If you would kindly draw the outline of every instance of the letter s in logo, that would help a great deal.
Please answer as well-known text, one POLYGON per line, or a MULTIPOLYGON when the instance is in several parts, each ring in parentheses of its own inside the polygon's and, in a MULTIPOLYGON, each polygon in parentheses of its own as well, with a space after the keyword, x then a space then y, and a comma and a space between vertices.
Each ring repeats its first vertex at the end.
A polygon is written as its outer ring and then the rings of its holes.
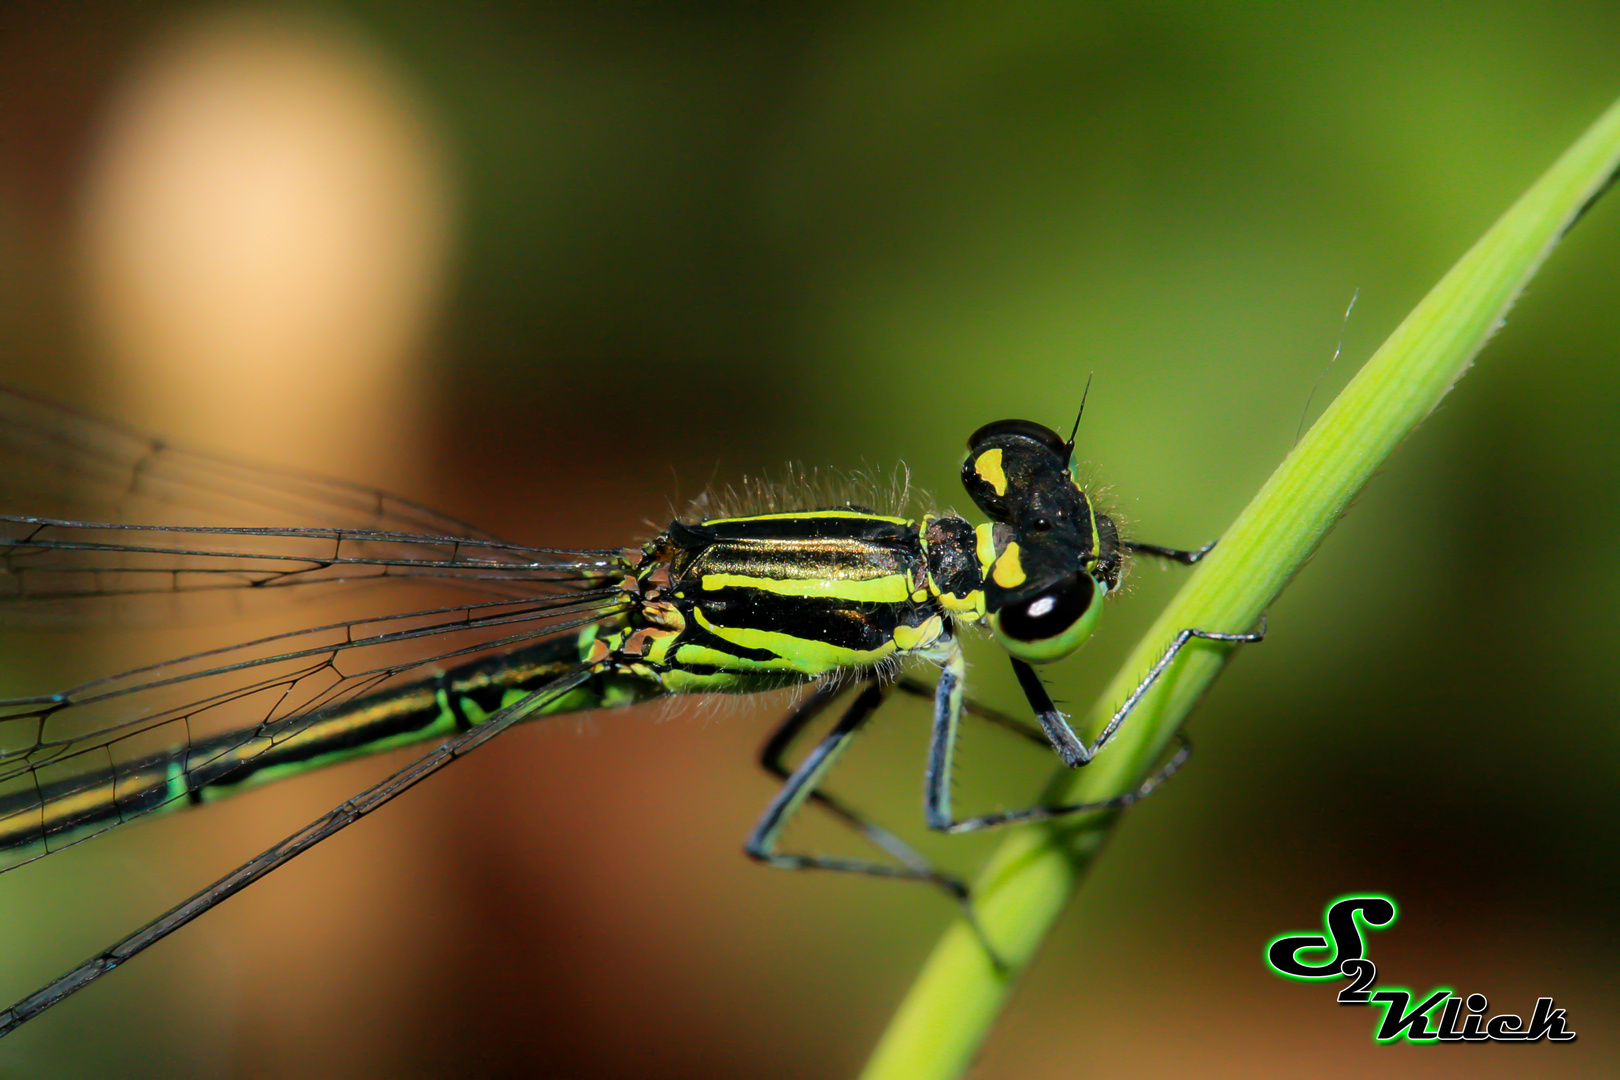
POLYGON ((1359 959, 1364 955, 1361 928, 1356 917, 1360 913, 1360 922, 1374 928, 1386 928, 1396 920, 1397 910, 1393 900, 1382 896, 1347 896, 1332 902, 1325 911, 1324 922, 1333 942, 1334 954, 1318 965, 1302 963, 1297 956, 1298 952, 1308 949, 1327 949, 1327 939, 1321 935, 1311 934, 1288 935, 1274 939, 1268 947, 1266 957, 1269 966, 1280 975, 1295 978, 1316 980, 1339 977, 1344 974, 1340 965, 1345 961, 1359 959))

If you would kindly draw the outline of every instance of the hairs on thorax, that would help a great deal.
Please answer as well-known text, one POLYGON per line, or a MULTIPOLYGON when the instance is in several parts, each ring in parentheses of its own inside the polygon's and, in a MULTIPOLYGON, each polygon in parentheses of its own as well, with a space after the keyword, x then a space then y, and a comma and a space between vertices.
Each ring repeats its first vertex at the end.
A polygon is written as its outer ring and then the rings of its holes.
POLYGON ((909 470, 903 463, 888 471, 809 468, 789 462, 778 475, 745 476, 735 483, 708 490, 689 502, 684 511, 674 515, 684 521, 735 517, 759 514, 831 509, 853 506, 881 514, 917 518, 928 508, 926 495, 912 486, 909 470))

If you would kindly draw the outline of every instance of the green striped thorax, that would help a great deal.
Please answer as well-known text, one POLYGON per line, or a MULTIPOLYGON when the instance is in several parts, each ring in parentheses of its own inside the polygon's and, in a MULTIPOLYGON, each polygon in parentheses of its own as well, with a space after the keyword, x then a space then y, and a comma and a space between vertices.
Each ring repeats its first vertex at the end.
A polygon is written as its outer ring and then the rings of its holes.
POLYGON ((1121 548, 1113 521, 1097 513, 1072 473, 1073 444, 1042 425, 1026 420, 1005 420, 983 426, 970 437, 961 476, 968 494, 989 518, 993 559, 985 566, 984 605, 997 640, 1015 657, 1031 664, 1061 660, 1076 649, 1094 628, 1104 595, 1118 584, 1121 548))

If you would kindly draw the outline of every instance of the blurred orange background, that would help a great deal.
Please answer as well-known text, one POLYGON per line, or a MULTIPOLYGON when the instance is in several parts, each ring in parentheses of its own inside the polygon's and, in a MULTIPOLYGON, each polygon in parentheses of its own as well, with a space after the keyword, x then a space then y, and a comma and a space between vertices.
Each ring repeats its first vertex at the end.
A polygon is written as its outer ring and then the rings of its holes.
MULTIPOLYGON (((1314 415, 1439 274, 1614 96, 1620 10, 1609 4, 1382 7, 924 3, 891 8, 728 5, 13 3, 0 16, 0 379, 193 445, 382 485, 528 544, 611 546, 644 538, 705 486, 802 464, 886 470, 902 459, 942 506, 967 507, 953 479, 964 437, 983 422, 1018 415, 1061 427, 1094 373, 1080 451, 1137 537, 1191 547, 1219 534, 1314 415)), ((1595 1076, 1613 1068, 1616 858, 1615 491, 1620 448, 1620 221, 1610 196, 1573 232, 1456 393, 1396 455, 1271 613, 1268 643, 1245 652, 1194 717, 1200 752, 1173 784, 1131 814, 975 1065, 979 1077, 1595 1076), (1480 992, 1506 1012, 1554 995, 1581 1039, 1563 1047, 1375 1046, 1370 1015, 1264 969, 1267 941, 1317 924, 1327 900, 1360 889, 1396 897, 1402 921, 1370 942, 1384 983, 1480 992)), ((228 903, 0 1044, 0 1073, 60 1077, 822 1077, 854 1074, 952 910, 924 889, 756 868, 739 845, 773 788, 752 759, 780 699, 654 707, 521 728, 228 903)), ((401 764, 393 757, 294 780, 198 813, 136 826, 0 877, 0 998, 17 998, 401 764)), ((926 711, 897 703, 836 781, 884 822, 918 826, 926 711)), ((41 693, 133 663, 93 635, 34 630, 0 636, 0 694, 41 693)), ((1083 655, 1053 673, 1060 697, 1086 702, 1181 579, 1148 566, 1083 655)), ((965 798, 1015 803, 1040 787, 1051 761, 984 735, 967 747, 965 798)), ((988 643, 972 652, 975 694, 1014 709, 1017 691, 988 643)), ((943 862, 970 871, 993 840, 923 841, 943 862)))

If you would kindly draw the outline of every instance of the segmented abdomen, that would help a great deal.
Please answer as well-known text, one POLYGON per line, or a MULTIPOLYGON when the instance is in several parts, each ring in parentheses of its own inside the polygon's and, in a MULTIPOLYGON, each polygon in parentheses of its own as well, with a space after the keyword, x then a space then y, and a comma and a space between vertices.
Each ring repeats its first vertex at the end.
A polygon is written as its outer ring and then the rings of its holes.
MULTIPOLYGON (((12 863, 67 846, 138 816, 210 801, 256 785, 349 759, 422 742, 445 739, 482 722, 499 709, 522 699, 559 675, 579 667, 582 636, 571 634, 321 710, 312 715, 281 719, 269 725, 223 733, 186 746, 32 785, 0 799, 0 852, 12 853, 5 861, 12 863)), ((624 703, 646 695, 621 678, 595 677, 529 718, 624 703)))

